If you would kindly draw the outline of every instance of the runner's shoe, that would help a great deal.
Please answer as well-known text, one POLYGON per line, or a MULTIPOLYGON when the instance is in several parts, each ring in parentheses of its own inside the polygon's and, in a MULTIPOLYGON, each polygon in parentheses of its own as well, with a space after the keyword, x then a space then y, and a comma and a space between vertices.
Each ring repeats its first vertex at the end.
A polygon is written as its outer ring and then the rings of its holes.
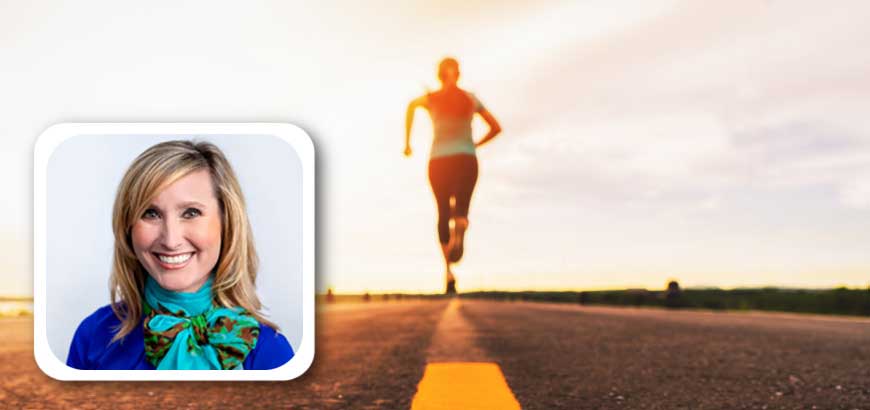
POLYGON ((456 283, 455 280, 450 280, 448 281, 447 281, 445 294, 448 295, 453 295, 457 294, 455 283, 456 283))
POLYGON ((445 294, 448 295, 454 295, 457 293, 456 288, 456 281, 454 275, 450 272, 447 273, 446 282, 446 287, 445 294))

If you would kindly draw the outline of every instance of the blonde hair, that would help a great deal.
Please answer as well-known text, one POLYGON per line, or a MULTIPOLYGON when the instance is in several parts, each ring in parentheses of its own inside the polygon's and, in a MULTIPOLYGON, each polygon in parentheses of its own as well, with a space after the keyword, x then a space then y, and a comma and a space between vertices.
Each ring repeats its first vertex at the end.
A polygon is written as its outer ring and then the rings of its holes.
POLYGON ((213 290, 215 303, 225 307, 242 307, 260 322, 277 330, 277 326, 265 318, 261 312, 262 305, 254 290, 258 265, 258 261, 244 199, 237 178, 224 154, 213 144, 206 142, 182 141, 168 141, 150 147, 136 158, 126 172, 118 188, 114 204, 112 223, 115 240, 113 266, 110 282, 110 297, 112 310, 122 323, 112 341, 121 340, 138 326, 143 312, 143 289, 148 273, 137 258, 132 246, 131 229, 155 197, 164 189, 176 181, 193 172, 203 170, 209 171, 222 216, 222 235, 220 254, 214 270, 213 290))

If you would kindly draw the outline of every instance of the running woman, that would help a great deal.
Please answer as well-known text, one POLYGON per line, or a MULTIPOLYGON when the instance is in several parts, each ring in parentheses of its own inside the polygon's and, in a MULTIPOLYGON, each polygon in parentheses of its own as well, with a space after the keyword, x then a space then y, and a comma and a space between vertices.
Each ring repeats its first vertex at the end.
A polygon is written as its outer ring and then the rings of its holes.
POLYGON ((438 235, 446 269, 446 294, 456 294, 456 280, 450 265, 462 259, 464 234, 468 227, 468 212, 471 198, 478 176, 478 165, 475 152, 477 148, 490 141, 502 130, 499 123, 473 94, 458 87, 457 83, 460 74, 458 61, 452 58, 446 58, 438 65, 438 76, 442 88, 412 100, 407 108, 404 156, 411 156, 410 136, 416 108, 422 107, 428 110, 433 124, 434 136, 428 167, 428 177, 438 207, 438 235), (471 123, 475 113, 479 114, 489 126, 489 131, 479 142, 472 139, 471 123))

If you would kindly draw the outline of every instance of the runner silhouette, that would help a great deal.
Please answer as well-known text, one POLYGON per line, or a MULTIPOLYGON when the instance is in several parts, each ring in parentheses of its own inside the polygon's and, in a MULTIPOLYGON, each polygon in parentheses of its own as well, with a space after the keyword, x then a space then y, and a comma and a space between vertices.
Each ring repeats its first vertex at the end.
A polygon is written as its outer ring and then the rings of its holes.
POLYGON ((433 124, 434 136, 428 167, 428 178, 437 203, 438 213, 437 231, 446 269, 446 294, 456 294, 456 280, 450 266, 462 258, 464 250, 463 242, 464 234, 468 227, 468 212, 471 198, 478 176, 478 165, 475 152, 477 148, 493 139, 501 130, 499 123, 480 102, 475 95, 458 87, 457 83, 460 74, 458 61, 453 58, 444 58, 438 66, 438 77, 441 83, 441 88, 411 101, 407 107, 404 156, 411 156, 410 136, 416 108, 423 107, 429 112, 433 124), (472 137, 471 123, 475 113, 479 114, 489 126, 489 132, 479 141, 475 142, 472 137))

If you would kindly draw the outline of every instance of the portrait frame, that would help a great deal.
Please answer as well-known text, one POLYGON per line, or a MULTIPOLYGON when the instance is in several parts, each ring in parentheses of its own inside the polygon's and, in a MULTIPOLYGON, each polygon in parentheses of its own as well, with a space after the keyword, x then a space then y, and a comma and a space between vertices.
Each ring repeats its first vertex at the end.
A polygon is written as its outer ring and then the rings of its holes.
POLYGON ((49 127, 37 139, 34 150, 33 266, 34 270, 34 355, 38 366, 46 374, 58 380, 145 381, 178 380, 203 381, 209 380, 262 381, 290 380, 303 374, 313 362, 315 347, 315 226, 315 159, 313 142, 306 132, 297 126, 285 123, 61 123, 49 127), (100 136, 108 138, 112 136, 157 136, 208 141, 209 136, 220 136, 226 138, 253 136, 269 136, 278 139, 296 154, 300 168, 300 182, 298 186, 301 234, 299 245, 301 284, 300 295, 301 317, 299 329, 281 329, 301 333, 298 346, 294 346, 294 356, 285 364, 275 369, 234 371, 216 370, 81 370, 67 366, 56 354, 49 343, 48 324, 48 230, 49 167, 53 155, 63 143, 80 136, 100 136))

